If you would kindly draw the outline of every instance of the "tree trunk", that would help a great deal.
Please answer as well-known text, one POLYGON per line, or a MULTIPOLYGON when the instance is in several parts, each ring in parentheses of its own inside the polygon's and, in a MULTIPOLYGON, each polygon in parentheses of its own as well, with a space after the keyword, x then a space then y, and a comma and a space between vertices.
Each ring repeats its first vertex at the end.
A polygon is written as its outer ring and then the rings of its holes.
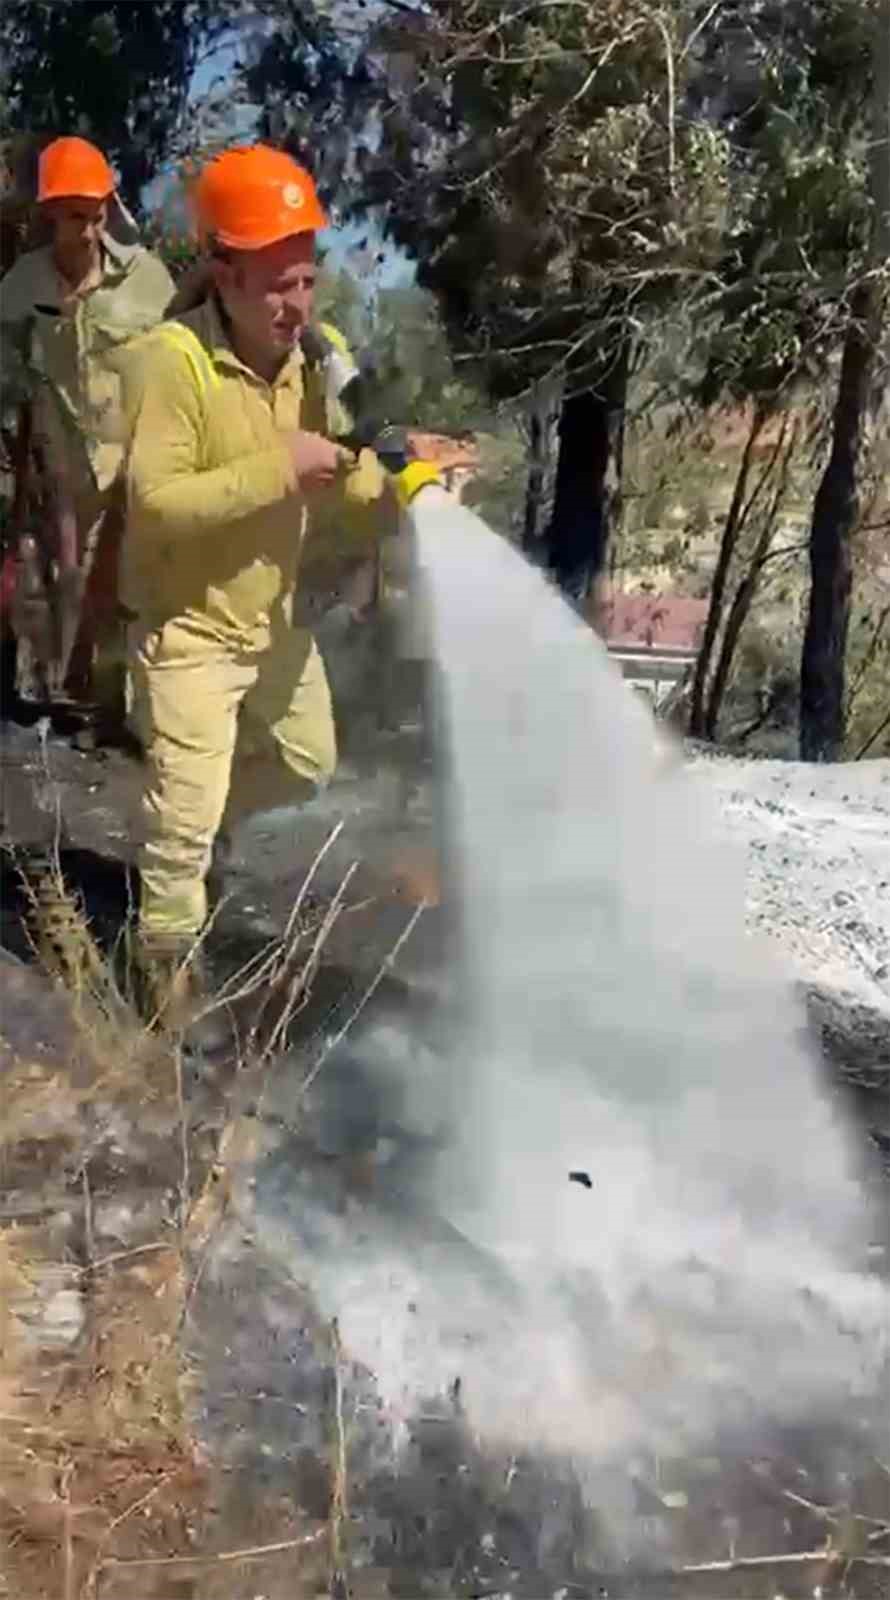
POLYGON ((522 547, 531 560, 538 564, 546 564, 548 550, 547 537, 549 521, 553 506, 555 455, 554 444, 554 427, 560 412, 561 388, 554 389, 553 383, 546 382, 536 386, 531 397, 528 414, 527 474, 522 533, 522 547))
POLYGON ((766 420, 766 411, 755 408, 739 468, 731 502, 727 515, 711 587, 708 612, 693 678, 690 709, 689 732, 693 738, 707 738, 705 707, 706 690, 712 654, 722 620, 724 599, 731 562, 746 512, 746 497, 755 447, 766 420))
POLYGON ((529 424, 528 473, 525 498, 522 545, 527 554, 534 555, 538 546, 540 521, 544 490, 545 464, 545 427, 540 406, 535 402, 530 415, 529 424))
POLYGON ((872 257, 877 266, 886 266, 890 253, 890 0, 882 0, 876 9, 873 55, 874 78, 872 100, 872 141, 870 149, 869 186, 875 209, 872 257))
POLYGON ((119 191, 125 204, 130 212, 137 217, 142 215, 142 192, 153 176, 151 165, 147 159, 144 150, 137 144, 131 141, 121 148, 117 163, 120 176, 119 191))
POLYGON ((630 340, 624 339, 607 373, 596 387, 568 395, 563 399, 558 430, 559 446, 552 517, 546 535, 546 563, 562 591, 577 605, 587 599, 606 564, 608 544, 620 496, 623 433, 630 360, 630 340))
POLYGON ((840 758, 845 728, 845 667, 852 581, 852 538, 858 519, 866 418, 880 330, 869 302, 876 299, 874 285, 865 285, 855 293, 843 353, 841 375, 834 416, 831 454, 815 498, 809 545, 811 586, 801 665, 800 721, 800 752, 802 760, 831 761, 840 758))
POLYGON ((868 457, 869 425, 880 407, 881 348, 888 295, 882 275, 890 249, 890 0, 883 0, 876 10, 873 55, 873 136, 869 171, 874 209, 870 255, 871 272, 856 287, 852 295, 833 422, 831 453, 814 502, 810 539, 811 589, 801 664, 800 751, 802 760, 833 761, 841 756, 845 729, 845 671, 852 577, 852 538, 858 523, 868 457))
POLYGON ((766 513, 745 575, 737 589, 730 607, 705 714, 705 737, 712 742, 716 740, 720 711, 730 676, 739 639, 756 594, 763 569, 770 557, 770 549, 778 515, 787 487, 790 465, 794 454, 799 430, 797 424, 793 426, 789 443, 784 446, 789 422, 786 416, 771 465, 778 460, 779 453, 784 449, 778 484, 770 506, 766 513))

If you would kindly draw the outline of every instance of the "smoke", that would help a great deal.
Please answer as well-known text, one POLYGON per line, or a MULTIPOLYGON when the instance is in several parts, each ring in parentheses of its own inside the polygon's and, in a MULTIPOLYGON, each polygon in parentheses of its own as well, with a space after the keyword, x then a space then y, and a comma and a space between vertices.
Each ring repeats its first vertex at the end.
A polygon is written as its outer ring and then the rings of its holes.
POLYGON ((721 840, 700 787, 683 771, 655 779, 651 722, 627 692, 589 632, 532 568, 467 511, 429 491, 418 499, 415 532, 433 622, 449 780, 447 843, 451 880, 460 886, 462 928, 453 999, 433 1035, 397 1022, 370 1030, 325 1089, 355 1110, 365 1096, 381 1133, 386 1202, 359 1215, 306 1217, 312 1284, 324 1313, 337 1316, 345 1346, 372 1370, 393 1412, 409 1416, 424 1398, 459 1385, 467 1419, 481 1439, 517 1450, 543 1447, 597 1467, 640 1450, 683 1454, 717 1432, 841 1412, 857 1394, 875 1392, 890 1308, 884 1286, 866 1272, 867 1223, 848 1138, 823 1087, 798 1003, 744 932, 742 863, 721 840))

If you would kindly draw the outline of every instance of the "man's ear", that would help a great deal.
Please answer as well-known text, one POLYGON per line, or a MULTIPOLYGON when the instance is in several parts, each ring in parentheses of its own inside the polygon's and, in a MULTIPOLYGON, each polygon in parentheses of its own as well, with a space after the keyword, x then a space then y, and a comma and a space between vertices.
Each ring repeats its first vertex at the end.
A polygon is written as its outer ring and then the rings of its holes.
POLYGON ((223 294, 236 286, 237 270, 235 265, 232 261, 215 255, 210 262, 210 275, 215 286, 223 294))

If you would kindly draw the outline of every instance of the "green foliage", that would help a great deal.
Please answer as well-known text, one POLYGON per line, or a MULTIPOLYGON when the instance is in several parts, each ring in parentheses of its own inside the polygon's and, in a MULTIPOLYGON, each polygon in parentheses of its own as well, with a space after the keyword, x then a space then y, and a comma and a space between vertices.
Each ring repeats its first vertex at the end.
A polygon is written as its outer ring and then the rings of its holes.
POLYGON ((317 303, 318 314, 342 330, 356 353, 367 351, 373 359, 377 379, 379 415, 387 420, 456 437, 472 431, 480 448, 480 467, 464 497, 494 527, 509 536, 515 534, 522 503, 524 443, 510 415, 496 416, 483 390, 459 377, 434 296, 410 281, 367 294, 350 271, 321 273, 317 303))
POLYGON ((852 613, 848 649, 848 664, 850 671, 850 709, 857 712, 859 719, 868 722, 869 716, 890 703, 890 582, 882 585, 874 583, 860 585, 859 600, 852 613))
MULTIPOLYGON (((882 721, 890 706, 890 563, 887 558, 890 529, 890 427, 884 427, 876 442, 874 453, 876 493, 864 509, 864 526, 856 537, 853 597, 847 647, 847 754, 854 756, 882 721)), ((871 757, 890 756, 890 728, 888 724, 869 751, 871 757)))
POLYGON ((374 361, 380 412, 388 421, 455 435, 490 423, 492 409, 480 389, 460 380, 434 297, 411 281, 365 294, 352 272, 343 270, 335 274, 322 274, 317 302, 319 314, 341 329, 356 351, 367 351, 374 361))
POLYGON ((368 344, 371 334, 371 318, 368 298, 354 274, 345 269, 329 270, 322 255, 315 299, 316 313, 320 318, 333 324, 344 336, 354 352, 362 351, 368 344))
POLYGON ((0 52, 3 64, 5 114, 9 124, 50 136, 78 131, 101 145, 120 170, 124 195, 130 205, 138 205, 142 188, 160 168, 184 113, 194 71, 202 51, 226 32, 233 16, 230 0, 156 0, 143 4, 95 0, 6 0, 0 12, 0 52))
POLYGON ((724 6, 722 28, 708 36, 708 50, 701 69, 702 84, 719 78, 722 100, 720 114, 732 131, 731 216, 719 273, 724 286, 701 340, 706 371, 701 393, 706 404, 723 397, 774 402, 784 387, 802 380, 820 381, 843 335, 845 299, 851 276, 863 258, 869 223, 866 142, 867 98, 861 93, 867 67, 866 3, 857 0, 786 0, 781 8, 761 3, 724 6))
POLYGON ((382 403, 388 417, 420 428, 457 437, 469 432, 475 434, 480 451, 480 469, 466 489, 465 500, 499 531, 512 536, 516 531, 524 490, 523 444, 513 418, 495 414, 483 389, 459 376, 433 295, 413 284, 380 291, 374 305, 371 342, 381 382, 382 403))
POLYGON ((311 169, 327 197, 337 199, 356 177, 362 139, 377 101, 377 87, 364 46, 368 23, 364 0, 252 0, 242 33, 243 51, 238 75, 247 100, 259 108, 259 133, 288 149, 311 169))
MULTIPOLYGON (((8 0, 0 13, 0 129, 86 133, 116 161, 131 206, 158 172, 174 174, 150 235, 177 274, 195 259, 185 200, 193 161, 257 128, 311 165, 328 199, 352 214, 372 212, 418 263, 418 282, 383 288, 356 272, 326 273, 320 305, 357 348, 375 352, 383 410, 391 419, 454 434, 471 428, 483 441, 483 470, 467 497, 506 532, 518 525, 523 444, 517 423, 495 407, 515 401, 547 376, 566 377, 568 394, 599 389, 629 339, 634 348, 623 549, 627 570, 666 571, 699 590, 708 582, 708 548, 724 508, 733 472, 718 450, 710 459, 692 417, 702 404, 784 406, 792 386, 830 406, 836 359, 849 318, 850 289, 861 280, 873 211, 868 190, 868 37, 878 0, 631 0, 141 0, 8 0), (198 104, 190 98, 197 64, 224 43, 234 63, 198 104)), ((868 655, 869 626, 856 612, 850 646, 852 742, 883 689, 884 644, 868 655)), ((762 607, 740 641, 739 682, 791 704, 782 671, 757 667, 762 607)), ((800 605, 802 577, 793 576, 784 616, 800 605)), ((810 481, 795 490, 795 521, 808 493, 810 481)), ((784 579, 770 567, 768 594, 784 579)))
POLYGON ((370 74, 350 44, 345 22, 350 0, 330 9, 326 0, 6 0, 0 11, 1 127, 27 128, 40 136, 79 131, 99 144, 118 166, 127 203, 137 208, 144 188, 187 145, 204 152, 252 133, 259 110, 261 132, 301 154, 330 186, 346 165, 359 120, 359 101, 370 89, 370 74), (235 64, 197 107, 191 99, 196 68, 224 44, 230 47, 235 64))
POLYGON ((460 380, 434 298, 415 284, 383 290, 377 296, 373 316, 374 348, 389 413, 396 419, 453 434, 483 424, 490 410, 480 390, 460 380))
POLYGON ((525 445, 522 435, 509 414, 503 414, 491 424, 491 431, 481 433, 477 438, 480 454, 479 470, 464 492, 464 503, 476 511, 488 525, 509 538, 518 539, 521 529, 524 495, 524 467, 525 445))
POLYGON ((576 387, 592 380, 625 330, 628 316, 663 298, 684 275, 706 271, 719 247, 728 168, 726 141, 704 118, 686 116, 683 99, 685 70, 679 45, 689 7, 678 2, 655 12, 641 0, 611 0, 595 6, 530 4, 480 8, 476 0, 445 0, 432 10, 401 8, 382 43, 397 71, 387 87, 378 152, 368 160, 368 201, 382 209, 391 236, 418 258, 421 282, 438 294, 455 349, 478 356, 492 394, 505 398, 560 364, 570 365, 576 387))

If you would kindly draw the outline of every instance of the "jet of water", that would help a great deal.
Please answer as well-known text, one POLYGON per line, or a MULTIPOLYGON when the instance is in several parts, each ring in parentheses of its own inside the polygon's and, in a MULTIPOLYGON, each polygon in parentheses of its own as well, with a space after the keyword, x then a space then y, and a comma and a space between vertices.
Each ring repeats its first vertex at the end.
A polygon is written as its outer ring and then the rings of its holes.
POLYGON ((430 1065, 425 1043, 381 1030, 363 1045, 370 1068, 399 1079, 419 1121, 445 1123, 449 1137, 430 1177, 432 1209, 498 1268, 497 1284, 446 1249, 406 1253, 394 1232, 366 1230, 354 1245, 341 1230, 317 1263, 316 1288, 353 1354, 373 1369, 385 1394, 406 1407, 459 1376, 468 1417, 481 1436, 520 1449, 541 1445, 599 1464, 639 1449, 683 1453, 719 1428, 835 1411, 876 1380, 890 1307, 884 1286, 866 1271, 867 1222, 848 1137, 823 1086, 799 1001, 745 932, 743 864, 719 837, 702 780, 682 771, 656 775, 651 717, 632 697, 591 632, 521 554, 443 492, 426 489, 414 504, 416 549, 433 635, 448 772, 449 853, 460 900, 460 1014, 444 1060, 430 1065))
POLYGON ((439 1176, 441 1198, 464 1231, 508 1262, 533 1299, 551 1301, 556 1327, 571 1324, 583 1369, 603 1380, 617 1367, 614 1343, 628 1356, 625 1389, 635 1411, 710 1413, 726 1403, 727 1386, 750 1402, 811 1405, 821 1386, 850 1382, 888 1311, 881 1289, 863 1273, 867 1223, 845 1131, 821 1082, 798 1000, 745 933, 743 864, 720 839, 701 784, 681 770, 656 779, 651 718, 628 691, 592 633, 520 553, 443 493, 427 492, 416 501, 415 526, 439 672, 453 793, 452 816, 462 896, 467 1024, 453 1114, 456 1140, 439 1176), (641 1378, 638 1357, 660 1344, 671 1379, 641 1378))

